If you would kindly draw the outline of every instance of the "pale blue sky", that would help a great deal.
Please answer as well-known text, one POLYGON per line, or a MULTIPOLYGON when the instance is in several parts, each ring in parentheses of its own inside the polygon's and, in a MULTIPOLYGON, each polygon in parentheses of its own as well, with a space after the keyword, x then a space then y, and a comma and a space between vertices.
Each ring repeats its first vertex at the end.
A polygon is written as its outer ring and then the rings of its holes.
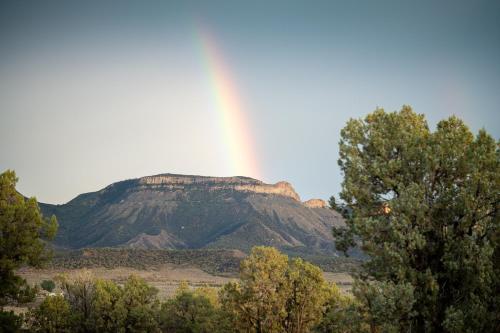
POLYGON ((63 203, 80 193, 97 190, 114 181, 165 172, 208 175, 231 175, 224 156, 225 145, 220 139, 218 123, 195 35, 196 22, 203 22, 216 38, 244 100, 264 181, 289 180, 304 200, 313 197, 327 198, 340 190, 341 175, 337 166, 339 131, 350 117, 360 117, 380 106, 391 112, 406 103, 427 116, 432 127, 440 119, 455 114, 465 120, 475 132, 483 126, 498 139, 500 132, 500 2, 494 1, 87 1, 1 1, 0 7, 0 170, 15 169, 20 179, 19 190, 44 202, 63 203))

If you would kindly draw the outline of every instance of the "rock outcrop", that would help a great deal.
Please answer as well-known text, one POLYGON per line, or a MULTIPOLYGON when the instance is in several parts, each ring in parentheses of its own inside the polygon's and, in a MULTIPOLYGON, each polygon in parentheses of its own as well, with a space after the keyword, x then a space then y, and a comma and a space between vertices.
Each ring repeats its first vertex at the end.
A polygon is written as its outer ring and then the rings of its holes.
POLYGON ((204 188, 210 191, 228 190, 278 195, 282 196, 289 197, 300 202, 300 198, 290 183, 283 181, 273 184, 267 184, 258 180, 246 177, 217 177, 195 176, 190 176, 167 174, 158 175, 139 178, 139 184, 143 185, 154 186, 157 188, 165 188, 171 190, 183 190, 186 186, 204 188))
POLYGON ((306 207, 313 208, 327 208, 327 202, 321 199, 311 199, 306 201, 305 200, 304 204, 306 207))

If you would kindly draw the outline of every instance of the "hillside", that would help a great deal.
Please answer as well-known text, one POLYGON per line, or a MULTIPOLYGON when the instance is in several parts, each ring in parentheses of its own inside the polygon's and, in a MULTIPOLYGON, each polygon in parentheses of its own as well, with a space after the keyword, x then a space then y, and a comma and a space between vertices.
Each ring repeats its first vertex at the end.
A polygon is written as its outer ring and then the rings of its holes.
POLYGON ((246 252, 254 245, 271 245, 287 252, 331 255, 335 254, 334 243, 331 233, 332 226, 343 223, 341 217, 335 212, 326 208, 320 199, 302 203, 290 183, 266 184, 258 180, 245 177, 210 177, 164 174, 117 182, 99 191, 80 195, 66 204, 60 205, 40 204, 44 215, 57 215, 60 227, 55 243, 59 247, 76 249, 90 247, 123 247, 143 249, 188 249, 215 248, 238 249, 246 252))

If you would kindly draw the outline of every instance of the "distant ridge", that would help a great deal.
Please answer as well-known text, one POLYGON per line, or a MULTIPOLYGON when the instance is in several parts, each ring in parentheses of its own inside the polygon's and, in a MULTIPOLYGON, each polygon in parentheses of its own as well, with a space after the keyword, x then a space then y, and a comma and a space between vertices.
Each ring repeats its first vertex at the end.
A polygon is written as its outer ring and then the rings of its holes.
POLYGON ((216 248, 234 249, 246 252, 255 245, 271 245, 288 252, 332 255, 336 254, 331 229, 333 225, 343 224, 342 218, 335 212, 327 208, 323 200, 316 199, 303 203, 289 182, 270 184, 248 177, 213 177, 171 174, 167 173, 116 182, 99 191, 82 194, 63 205, 40 204, 45 215, 56 214, 61 225, 55 241, 57 246, 65 248, 104 247, 125 247, 141 249, 183 249, 216 248))

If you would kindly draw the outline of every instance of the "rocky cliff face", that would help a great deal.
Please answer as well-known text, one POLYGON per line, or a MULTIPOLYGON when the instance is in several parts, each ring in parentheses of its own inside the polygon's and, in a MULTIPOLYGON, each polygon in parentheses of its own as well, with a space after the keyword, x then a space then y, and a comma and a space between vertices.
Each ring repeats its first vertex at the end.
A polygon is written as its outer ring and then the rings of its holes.
POLYGON ((321 199, 311 199, 306 201, 305 200, 304 204, 306 207, 313 208, 327 208, 327 202, 321 199))
POLYGON ((300 202, 300 198, 293 188, 290 183, 282 181, 275 184, 267 184, 255 179, 244 177, 216 177, 194 176, 190 176, 166 174, 143 177, 138 180, 139 184, 147 186, 154 186, 159 189, 162 188, 170 190, 183 190, 187 186, 192 189, 196 187, 205 189, 209 191, 218 191, 223 190, 269 194, 279 195, 291 198, 300 202))
POLYGON ((342 218, 335 212, 325 208, 320 199, 302 203, 291 185, 286 182, 267 184, 255 179, 244 177, 210 177, 164 174, 114 183, 99 191, 81 195, 64 205, 40 204, 45 215, 55 214, 58 218, 60 227, 56 240, 57 245, 70 248, 123 246, 137 248, 223 248, 247 251, 254 245, 270 245, 289 252, 332 255, 336 254, 331 229, 333 225, 343 224, 342 218))

